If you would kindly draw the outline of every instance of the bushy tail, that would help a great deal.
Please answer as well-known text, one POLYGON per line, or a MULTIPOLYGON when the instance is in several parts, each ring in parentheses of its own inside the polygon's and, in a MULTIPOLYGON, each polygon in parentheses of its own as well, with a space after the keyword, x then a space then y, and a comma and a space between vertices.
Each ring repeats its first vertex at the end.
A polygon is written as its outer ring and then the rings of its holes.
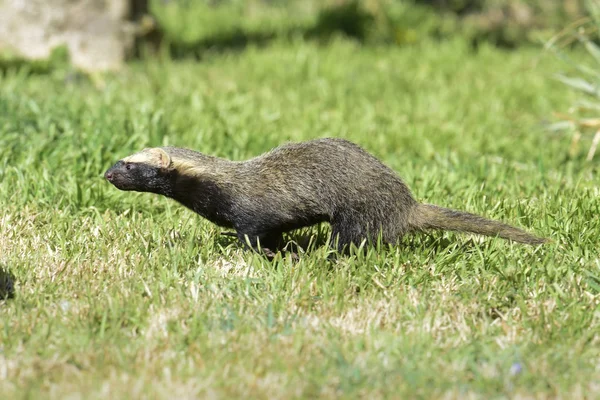
POLYGON ((419 230, 434 229, 448 230, 469 232, 489 236, 495 236, 521 243, 533 245, 537 245, 549 242, 548 239, 537 237, 522 230, 500 222, 487 219, 470 213, 448 209, 428 204, 419 204, 415 209, 412 215, 411 224, 414 228, 419 230))

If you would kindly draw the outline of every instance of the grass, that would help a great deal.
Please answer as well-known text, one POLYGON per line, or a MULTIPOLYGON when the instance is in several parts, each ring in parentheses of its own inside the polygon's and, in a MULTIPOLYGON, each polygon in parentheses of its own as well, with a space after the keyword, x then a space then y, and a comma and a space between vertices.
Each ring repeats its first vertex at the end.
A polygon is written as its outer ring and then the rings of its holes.
MULTIPOLYGON (((597 164, 566 156, 569 139, 543 131, 542 120, 573 102, 572 94, 550 77, 557 69, 552 57, 540 58, 536 48, 505 52, 483 46, 476 55, 460 40, 402 48, 364 47, 337 39, 327 46, 292 41, 233 53, 212 53, 200 63, 156 61, 135 64, 96 87, 85 80, 67 79, 59 70, 47 75, 30 75, 23 69, 6 71, 0 82, 0 269, 15 281, 14 298, 0 302, 0 398, 312 398, 600 398, 600 263, 597 247, 600 230, 597 164), (421 200, 501 219, 554 239, 554 244, 535 249, 495 239, 452 233, 434 233, 407 238, 402 246, 377 249, 329 261, 327 248, 318 248, 294 262, 288 255, 271 261, 243 251, 217 228, 175 203, 157 196, 119 192, 102 179, 102 174, 115 160, 147 146, 174 144, 233 159, 246 159, 282 143, 325 136, 345 137, 362 145, 399 173, 421 200)), ((303 232, 327 235, 327 226, 303 232)))

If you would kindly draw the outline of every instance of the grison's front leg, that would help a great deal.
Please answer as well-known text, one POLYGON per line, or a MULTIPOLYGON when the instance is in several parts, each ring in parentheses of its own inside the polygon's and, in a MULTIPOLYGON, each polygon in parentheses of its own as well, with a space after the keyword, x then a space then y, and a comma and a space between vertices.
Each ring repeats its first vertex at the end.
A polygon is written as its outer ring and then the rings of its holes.
POLYGON ((249 233, 241 231, 237 231, 237 235, 238 239, 243 246, 248 249, 251 249, 257 252, 261 252, 261 251, 269 257, 273 257, 277 251, 278 251, 282 248, 284 243, 282 234, 278 232, 272 232, 256 234, 257 233, 249 233))

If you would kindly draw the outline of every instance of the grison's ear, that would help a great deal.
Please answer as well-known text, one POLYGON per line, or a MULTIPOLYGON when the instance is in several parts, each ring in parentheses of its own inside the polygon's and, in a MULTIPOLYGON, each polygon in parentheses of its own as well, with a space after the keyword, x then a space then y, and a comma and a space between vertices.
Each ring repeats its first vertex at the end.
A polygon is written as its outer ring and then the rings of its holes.
POLYGON ((170 157, 163 149, 159 148, 153 148, 148 150, 148 152, 152 157, 157 166, 161 168, 166 168, 170 167, 171 163, 171 159, 170 157))

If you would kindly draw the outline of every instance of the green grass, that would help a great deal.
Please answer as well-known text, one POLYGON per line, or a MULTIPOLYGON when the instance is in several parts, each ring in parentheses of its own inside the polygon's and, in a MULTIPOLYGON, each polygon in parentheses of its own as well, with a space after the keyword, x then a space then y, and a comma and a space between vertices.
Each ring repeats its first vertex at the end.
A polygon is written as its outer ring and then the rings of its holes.
MULTIPOLYGON (((313 398, 558 398, 600 398, 600 289, 598 164, 567 156, 569 137, 550 136, 541 126, 553 111, 567 108, 574 96, 550 77, 558 68, 555 61, 534 49, 504 52, 484 47, 475 55, 460 41, 396 48, 366 48, 339 39, 324 47, 302 42, 278 43, 237 53, 214 53, 200 62, 152 62, 135 64, 97 87, 84 80, 65 80, 60 70, 46 76, 8 70, 0 80, 0 268, 15 277, 15 298, 0 302, 0 398, 313 398), (293 262, 289 255, 270 261, 242 250, 216 227, 173 202, 153 195, 120 192, 103 180, 102 173, 118 159, 144 147, 171 144, 233 159, 250 158, 279 144, 325 136, 345 137, 362 145, 400 173, 419 199, 500 219, 554 239, 555 244, 533 248, 494 239, 451 233, 434 233, 407 238, 398 248, 377 249, 329 262, 327 248, 319 248, 293 262)), ((327 234, 327 227, 302 232, 327 234)))

